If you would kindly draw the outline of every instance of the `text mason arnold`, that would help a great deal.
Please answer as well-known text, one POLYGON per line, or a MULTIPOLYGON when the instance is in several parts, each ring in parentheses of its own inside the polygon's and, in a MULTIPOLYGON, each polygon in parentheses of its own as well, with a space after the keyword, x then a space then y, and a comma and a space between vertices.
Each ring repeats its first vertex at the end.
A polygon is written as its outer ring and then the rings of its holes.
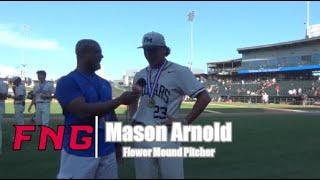
POLYGON ((120 122, 106 122, 106 126, 105 137, 106 142, 144 142, 142 141, 150 142, 155 142, 153 141, 162 142, 170 141, 175 142, 232 142, 232 122, 227 122, 223 125, 220 124, 220 122, 214 122, 210 125, 203 125, 205 126, 197 125, 183 125, 179 122, 174 122, 171 127, 169 131, 167 126, 163 125, 156 126, 146 125, 148 126, 134 125, 136 126, 128 125, 124 125, 120 122))

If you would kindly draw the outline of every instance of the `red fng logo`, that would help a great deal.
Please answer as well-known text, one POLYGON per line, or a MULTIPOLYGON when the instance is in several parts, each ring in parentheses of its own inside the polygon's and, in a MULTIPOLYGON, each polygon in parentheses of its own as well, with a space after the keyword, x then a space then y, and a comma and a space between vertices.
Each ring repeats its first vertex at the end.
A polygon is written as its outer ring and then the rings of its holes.
MULTIPOLYGON (((56 132, 51 128, 47 126, 40 125, 40 133, 39 137, 38 150, 44 151, 47 147, 47 143, 49 138, 52 140, 53 144, 55 150, 61 150, 62 148, 64 132, 65 129, 63 125, 61 125, 57 126, 57 132, 56 132)), ((80 132, 93 133, 93 127, 89 126, 79 125, 73 125, 75 126, 71 126, 70 143, 69 145, 71 149, 76 150, 85 150, 89 149, 92 143, 92 137, 83 137, 81 138, 81 142, 77 142, 77 137, 80 132)), ((14 125, 15 129, 15 133, 13 145, 13 151, 17 151, 21 150, 22 146, 22 142, 27 141, 31 141, 31 135, 27 135, 23 133, 28 132, 35 132, 36 130, 36 125, 14 125)))

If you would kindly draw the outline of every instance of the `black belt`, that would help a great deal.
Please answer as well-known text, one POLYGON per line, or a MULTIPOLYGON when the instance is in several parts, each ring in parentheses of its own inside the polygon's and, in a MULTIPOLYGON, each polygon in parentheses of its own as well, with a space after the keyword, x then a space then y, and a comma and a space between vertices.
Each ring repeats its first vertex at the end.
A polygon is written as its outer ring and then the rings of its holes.
POLYGON ((25 102, 14 102, 14 104, 18 104, 25 105, 25 102))

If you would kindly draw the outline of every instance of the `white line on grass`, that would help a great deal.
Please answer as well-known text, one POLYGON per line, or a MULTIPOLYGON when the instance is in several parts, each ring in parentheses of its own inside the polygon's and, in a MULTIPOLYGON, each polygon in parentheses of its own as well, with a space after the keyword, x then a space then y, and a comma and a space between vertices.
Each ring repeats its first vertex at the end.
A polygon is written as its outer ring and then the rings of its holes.
POLYGON ((224 114, 221 112, 209 110, 205 110, 205 112, 207 112, 217 114, 224 114))
POLYGON ((227 106, 232 107, 239 107, 248 108, 248 106, 232 105, 230 104, 211 104, 209 105, 216 106, 225 106, 229 107, 227 106))
POLYGON ((278 108, 280 109, 276 108, 263 107, 263 109, 267 109, 281 111, 295 112, 302 113, 306 113, 310 111, 297 110, 291 109, 284 109, 278 108))

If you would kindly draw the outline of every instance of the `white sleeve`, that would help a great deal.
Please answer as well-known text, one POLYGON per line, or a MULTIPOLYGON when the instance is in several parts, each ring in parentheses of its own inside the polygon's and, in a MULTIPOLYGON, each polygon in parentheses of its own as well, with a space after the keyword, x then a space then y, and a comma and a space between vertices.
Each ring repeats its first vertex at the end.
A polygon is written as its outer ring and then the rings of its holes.
POLYGON ((192 98, 196 97, 199 93, 205 90, 206 90, 203 84, 202 84, 197 80, 193 74, 187 67, 184 67, 179 70, 178 69, 177 78, 177 84, 179 88, 184 94, 189 96, 192 98))

